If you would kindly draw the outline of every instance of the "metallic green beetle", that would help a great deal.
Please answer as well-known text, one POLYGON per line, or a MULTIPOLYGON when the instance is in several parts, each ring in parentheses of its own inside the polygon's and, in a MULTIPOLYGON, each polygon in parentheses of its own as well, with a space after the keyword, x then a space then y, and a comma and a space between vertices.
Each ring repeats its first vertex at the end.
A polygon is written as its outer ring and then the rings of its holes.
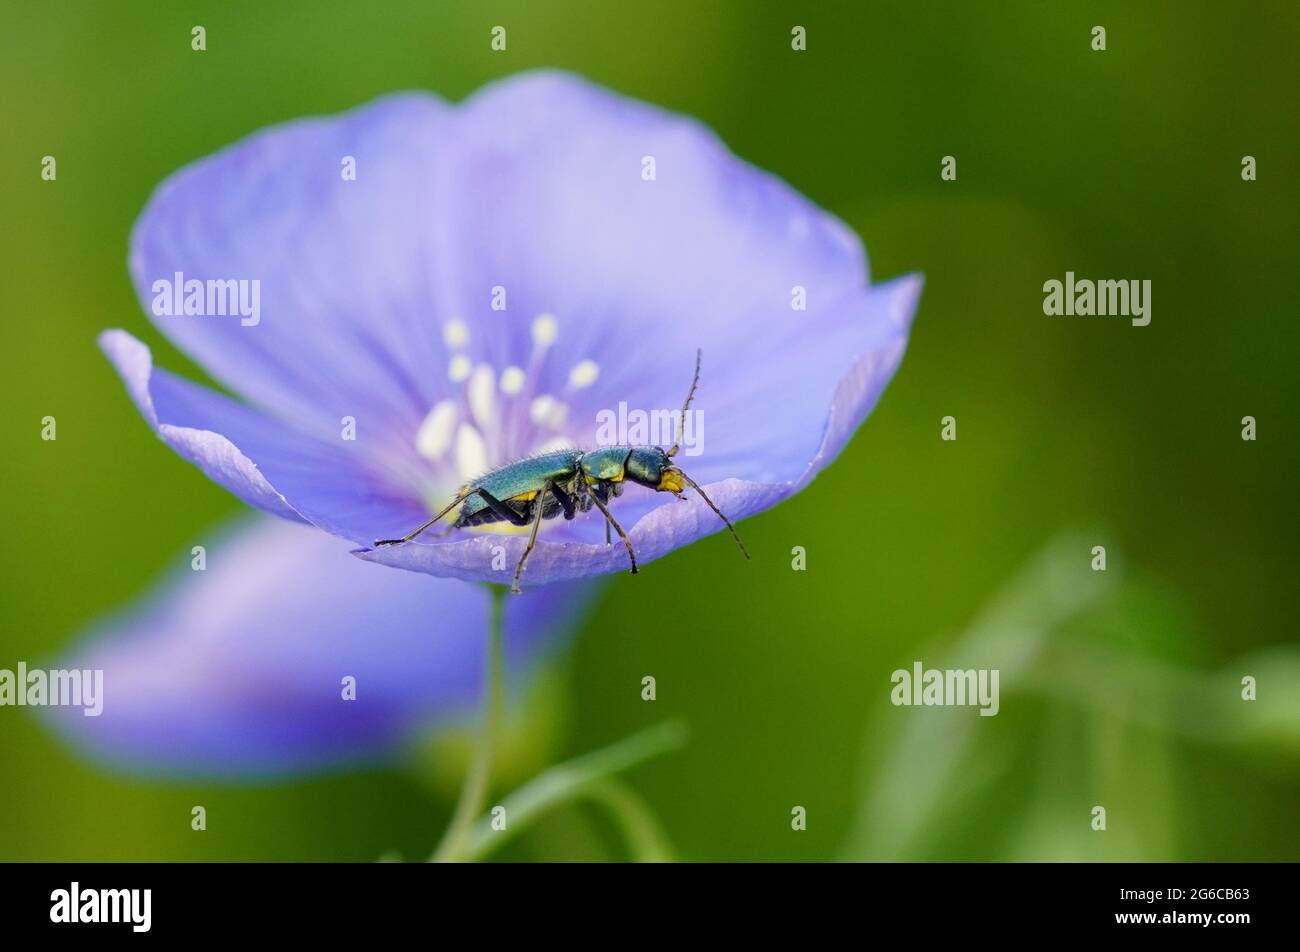
MULTIPOLYGON (((520 578, 534 545, 541 522, 563 513, 567 521, 595 506, 604 515, 606 543, 610 544, 610 525, 618 533, 628 551, 632 575, 639 571, 630 538, 607 507, 612 497, 622 495, 625 479, 681 498, 689 485, 722 520, 747 559, 749 555, 730 521, 689 476, 669 461, 680 449, 677 441, 668 450, 652 446, 613 445, 587 452, 575 449, 547 452, 511 463, 491 471, 463 486, 453 500, 433 517, 403 538, 376 541, 376 547, 410 542, 459 505, 461 510, 448 530, 501 522, 531 527, 526 547, 515 569, 511 590, 518 595, 520 578)), ((678 420, 679 433, 699 381, 701 353, 697 351, 695 375, 678 420)))

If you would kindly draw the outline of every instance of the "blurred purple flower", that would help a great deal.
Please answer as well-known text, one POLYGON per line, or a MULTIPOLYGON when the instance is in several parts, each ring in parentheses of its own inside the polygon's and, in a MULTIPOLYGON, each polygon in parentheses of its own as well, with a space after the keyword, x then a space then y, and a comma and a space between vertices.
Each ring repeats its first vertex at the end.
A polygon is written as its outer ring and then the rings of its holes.
MULTIPOLYGON (((123 331, 107 331, 100 340, 147 420, 170 446, 249 504, 361 544, 404 534, 449 500, 467 478, 535 450, 565 445, 594 448, 598 412, 619 407, 676 410, 688 383, 697 347, 705 356, 696 408, 707 418, 707 453, 681 463, 733 520, 758 512, 797 492, 835 457, 873 407, 901 359, 921 284, 915 276, 869 286, 863 249, 851 230, 776 179, 738 160, 702 125, 558 73, 540 71, 495 83, 455 108, 424 93, 391 96, 339 117, 298 121, 262 132, 174 175, 153 196, 132 237, 131 272, 142 301, 165 311, 185 282, 259 281, 257 318, 153 315, 161 332, 246 402, 241 403, 153 368, 148 349, 123 331), (349 419, 356 439, 339 438, 349 419)), ((467 531, 359 553, 365 559, 440 576, 499 581, 520 555, 523 538, 467 531)), ((704 504, 632 487, 616 508, 644 563, 723 527, 704 504)), ((603 544, 604 520, 596 516, 546 525, 524 579, 533 584, 627 569, 626 552, 603 544)))
MULTIPOLYGON (((206 571, 183 570, 134 609, 94 631, 58 667, 104 670, 102 714, 87 718, 80 707, 48 708, 61 734, 93 756, 119 766, 154 774, 251 778, 390 758, 431 725, 473 715, 482 687, 491 597, 485 587, 394 572, 356 560, 341 541, 305 527, 263 518, 253 525, 224 535, 208 547, 206 571), (355 678, 355 700, 344 700, 345 677, 355 678)), ((576 626, 589 588, 571 582, 557 587, 555 598, 511 600, 505 605, 504 640, 508 675, 516 678, 576 626)))

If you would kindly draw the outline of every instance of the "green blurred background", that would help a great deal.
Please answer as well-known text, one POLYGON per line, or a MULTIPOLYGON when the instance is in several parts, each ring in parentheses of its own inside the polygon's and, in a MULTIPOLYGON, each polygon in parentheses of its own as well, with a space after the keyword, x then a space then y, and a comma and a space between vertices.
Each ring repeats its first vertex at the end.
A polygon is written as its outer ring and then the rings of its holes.
MULTIPOLYGON (((535 66, 558 66, 709 123, 734 150, 845 219, 866 241, 876 278, 920 270, 927 280, 907 359, 880 405, 840 460, 797 499, 744 524, 755 562, 715 557, 731 543, 716 536, 609 585, 573 646, 540 680, 524 747, 504 768, 513 783, 546 763, 608 743, 673 714, 690 722, 690 744, 630 774, 686 859, 1300 859, 1300 671, 1296 473, 1300 156, 1295 107, 1300 10, 1295 4, 1151 3, 445 3, 6 4, 0 18, 3 447, 0 667, 51 658, 91 622, 139 595, 204 533, 242 507, 151 436, 93 341, 102 327, 125 326, 152 345, 160 365, 205 379, 152 329, 130 290, 125 264, 127 233, 153 187, 174 170, 271 122, 345 109, 397 88, 424 88, 457 100, 490 79, 535 66), (1002 668, 1002 713, 891 707, 889 673, 912 663, 1002 668), (1152 322, 1043 316, 1041 284, 1070 270, 1082 276, 1152 280, 1152 322), (672 624, 645 636, 625 620, 671 607, 672 624), (1088 569, 1093 544, 1109 550, 1106 575, 1088 569), (1239 700, 1241 676, 1258 677, 1259 700, 1239 700), (490 51, 489 29, 507 26, 508 52, 490 51), (941 156, 957 157, 958 181, 940 182, 941 156), (57 443, 38 439, 45 414, 59 419, 57 443), (940 441, 940 417, 958 418, 958 441, 940 441), (1089 829, 1092 805, 1108 807, 1107 832, 1089 829), (57 183, 39 179, 44 154, 58 157, 57 183), (1258 182, 1241 181, 1242 155, 1258 158, 1258 182), (192 25, 207 27, 207 52, 190 51, 192 25), (792 25, 807 27, 808 51, 790 50, 792 25), (658 678, 658 701, 639 699, 644 674, 658 678), (1092 25, 1107 27, 1107 51, 1090 50, 1092 25), (808 571, 790 570, 793 545, 807 547, 808 571), (1258 418, 1258 441, 1240 439, 1242 416, 1258 418), (790 829, 792 806, 807 807, 807 831, 790 829)), ((158 784, 104 771, 61 747, 27 712, 0 708, 0 859, 349 859, 425 855, 446 819, 460 761, 444 744, 414 755, 409 769, 373 770, 273 785, 158 784), (208 806, 209 831, 189 831, 192 803, 208 806)), ((580 805, 549 815, 502 855, 518 858, 595 859, 625 855, 601 812, 580 805)))

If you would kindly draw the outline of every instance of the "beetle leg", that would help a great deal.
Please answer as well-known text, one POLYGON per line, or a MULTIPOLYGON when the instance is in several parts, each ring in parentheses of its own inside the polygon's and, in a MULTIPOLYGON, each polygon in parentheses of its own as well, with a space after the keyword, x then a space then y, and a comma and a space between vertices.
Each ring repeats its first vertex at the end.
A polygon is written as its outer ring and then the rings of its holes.
MULTIPOLYGON (((605 520, 604 527, 605 541, 606 545, 612 544, 611 537, 610 523, 609 520, 605 520)), ((621 492, 621 484, 613 484, 614 494, 618 496, 621 492)))
POLYGON ((469 494, 460 495, 443 509, 419 527, 400 539, 375 540, 374 547, 395 545, 410 541, 419 535, 438 521, 452 509, 463 501, 469 494))
MULTIPOLYGON (((604 523, 605 544, 610 546, 611 542, 610 522, 606 519, 604 523)), ((603 484, 598 484, 588 488, 585 494, 586 498, 590 499, 594 495, 596 491, 601 489, 603 484)), ((589 511, 591 507, 591 502, 587 502, 585 509, 589 511)))
MULTIPOLYGON (((530 518, 526 515, 522 515, 482 488, 472 490, 469 495, 477 493, 492 510, 504 520, 518 527, 527 526, 530 518)), ((544 495, 544 491, 538 497, 544 495)))
POLYGON ((606 505, 601 501, 598 495, 592 492, 592 498, 607 520, 607 526, 612 525, 625 544, 631 564, 631 574, 638 574, 638 569, 632 544, 624 530, 610 512, 606 505))
POLYGON ((411 541, 438 521, 452 509, 477 493, 498 516, 516 526, 524 526, 528 524, 527 517, 521 515, 482 488, 474 488, 460 495, 433 517, 407 535, 399 539, 376 540, 375 547, 395 545, 411 541))
POLYGON ((520 595, 519 581, 524 569, 526 562, 534 547, 539 528, 542 521, 545 509, 544 502, 545 494, 554 488, 554 484, 549 482, 546 487, 535 499, 535 514, 533 519, 532 526, 526 546, 517 565, 511 587, 511 593, 520 595))
POLYGON ((575 516, 575 503, 572 496, 565 492, 558 484, 552 483, 551 487, 551 491, 561 506, 566 520, 572 520, 575 516))

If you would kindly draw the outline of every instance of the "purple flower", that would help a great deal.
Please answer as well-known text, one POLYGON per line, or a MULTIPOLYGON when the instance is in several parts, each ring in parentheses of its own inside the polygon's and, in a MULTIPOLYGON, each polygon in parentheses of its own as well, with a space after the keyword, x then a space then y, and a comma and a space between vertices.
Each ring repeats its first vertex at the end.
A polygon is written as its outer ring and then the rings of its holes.
MULTIPOLYGON (((384 570, 350 557, 346 543, 302 526, 267 519, 223 535, 206 548, 206 571, 183 570, 135 609, 99 628, 55 667, 103 671, 103 710, 98 716, 85 716, 80 706, 49 709, 61 733, 96 757, 121 766, 160 774, 253 776, 295 772, 390 756, 431 725, 472 714, 481 691, 490 595, 484 587, 384 570), (354 678, 355 700, 345 700, 345 678, 354 678)), ((575 625, 589 588, 570 582, 554 598, 510 600, 505 607, 504 640, 508 674, 517 677, 575 625)))
MULTIPOLYGON (((594 448, 601 413, 679 409, 700 347, 705 361, 694 409, 707 420, 701 454, 677 459, 734 522, 798 492, 835 457, 875 404, 901 359, 921 284, 915 276, 869 286, 863 249, 849 229, 777 179, 739 161, 702 125, 561 74, 541 71, 495 83, 456 107, 423 93, 391 96, 336 118, 303 120, 267 130, 174 175, 153 196, 132 237, 131 270, 138 291, 162 333, 241 398, 233 400, 153 368, 147 348, 120 330, 100 338, 144 415, 168 444, 242 499, 270 513, 310 523, 362 546, 406 533, 445 505, 468 478, 529 453, 564 445, 594 448)), ((504 582, 523 548, 524 537, 468 529, 440 538, 436 528, 413 543, 359 552, 364 559, 440 576, 504 582)), ((693 492, 687 503, 634 486, 613 507, 644 563, 724 527, 693 492)), ((627 569, 624 548, 604 545, 604 520, 595 513, 545 524, 523 580, 529 585, 627 569)))

